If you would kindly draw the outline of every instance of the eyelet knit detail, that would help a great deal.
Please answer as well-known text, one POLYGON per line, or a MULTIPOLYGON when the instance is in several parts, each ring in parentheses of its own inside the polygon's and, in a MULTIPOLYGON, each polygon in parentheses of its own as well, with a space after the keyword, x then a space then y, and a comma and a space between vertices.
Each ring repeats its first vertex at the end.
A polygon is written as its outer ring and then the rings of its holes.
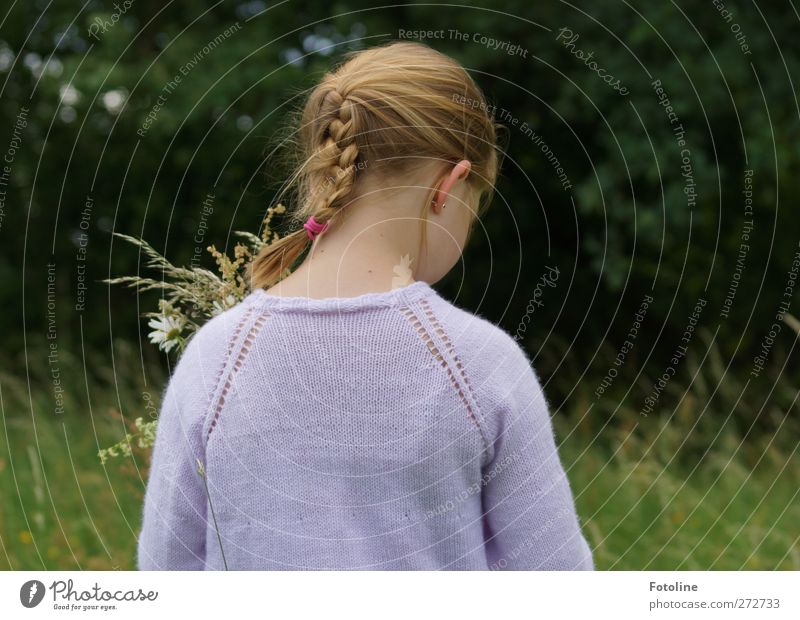
MULTIPOLYGON (((474 394, 467 375, 461 360, 456 352, 453 344, 446 332, 439 322, 427 301, 423 299, 421 304, 426 314, 431 322, 435 327, 436 333, 440 336, 443 341, 447 351, 454 362, 459 375, 472 402, 476 401, 474 394)), ((481 427, 478 421, 475 422, 481 427)))
MULTIPOLYGON (((253 311, 252 309, 248 309, 238 321, 230 338, 227 345, 227 354, 224 360, 229 360, 233 352, 234 345, 238 339, 243 327, 247 322, 253 311)), ((211 395, 216 394, 221 384, 228 363, 223 363, 219 368, 211 395)))
POLYGON ((218 380, 218 384, 215 390, 215 404, 213 408, 214 413, 207 430, 206 441, 208 439, 216 426, 227 396, 236 374, 241 368, 258 334, 268 319, 269 314, 258 314, 248 329, 244 339, 240 342, 242 333, 246 325, 251 321, 254 312, 251 308, 244 315, 237 325, 229 344, 228 355, 228 360, 232 360, 221 370, 218 380), (225 382, 221 389, 219 384, 223 376, 227 376, 225 382), (233 358, 233 353, 238 344, 238 354, 233 358))
POLYGON ((430 328, 423 324, 421 318, 411 307, 405 306, 400 308, 400 312, 407 318, 411 325, 419 334, 433 356, 446 371, 449 379, 465 408, 468 417, 479 432, 487 460, 490 454, 490 445, 478 414, 476 401, 472 393, 462 364, 454 350, 452 343, 427 302, 423 299, 419 304, 430 328), (431 333, 438 337, 439 345, 431 333))

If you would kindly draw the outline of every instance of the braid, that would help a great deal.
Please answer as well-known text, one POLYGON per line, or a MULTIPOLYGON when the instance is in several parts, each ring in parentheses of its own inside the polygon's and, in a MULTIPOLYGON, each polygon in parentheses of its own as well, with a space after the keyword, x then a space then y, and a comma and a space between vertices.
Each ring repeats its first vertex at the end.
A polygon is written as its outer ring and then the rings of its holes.
MULTIPOLYGON (((306 176, 313 186, 300 213, 304 219, 311 215, 321 224, 329 222, 337 212, 344 198, 352 191, 355 180, 356 162, 359 156, 359 149, 356 139, 354 103, 337 89, 331 88, 324 96, 321 101, 316 131, 318 147, 311 155, 306 164, 306 176)), ((250 281, 253 286, 268 286, 274 284, 299 259, 307 244, 306 232, 301 228, 262 249, 250 268, 250 281)))
POLYGON ((308 163, 310 178, 315 179, 315 186, 306 209, 312 215, 320 222, 325 222, 331 219, 346 196, 351 192, 355 181, 356 165, 359 155, 359 149, 356 139, 356 120, 354 116, 354 103, 336 88, 332 88, 323 98, 320 111, 323 118, 328 117, 327 125, 322 125, 320 134, 321 144, 308 163))

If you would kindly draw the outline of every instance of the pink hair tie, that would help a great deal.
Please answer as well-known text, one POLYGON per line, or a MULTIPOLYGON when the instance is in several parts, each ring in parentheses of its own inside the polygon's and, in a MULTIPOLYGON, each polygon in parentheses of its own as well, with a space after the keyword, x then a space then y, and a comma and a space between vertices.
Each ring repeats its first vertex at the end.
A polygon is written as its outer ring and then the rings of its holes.
POLYGON ((328 225, 327 223, 321 223, 317 222, 314 216, 310 216, 303 226, 307 233, 309 239, 313 241, 317 236, 321 234, 327 229, 328 225))

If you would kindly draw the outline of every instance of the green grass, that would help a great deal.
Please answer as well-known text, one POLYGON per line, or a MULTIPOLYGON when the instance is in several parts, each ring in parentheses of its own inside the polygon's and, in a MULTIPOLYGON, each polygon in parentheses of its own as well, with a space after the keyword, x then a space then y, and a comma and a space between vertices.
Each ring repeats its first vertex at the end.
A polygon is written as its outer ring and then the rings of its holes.
POLYGON ((783 452, 763 439, 744 448, 733 434, 725 435, 696 466, 670 463, 662 454, 665 444, 673 447, 671 454, 677 454, 682 437, 673 426, 665 425, 657 442, 642 441, 636 432, 620 445, 613 459, 603 450, 591 448, 578 455, 578 445, 562 446, 562 458, 568 471, 585 533, 591 544, 598 568, 633 570, 682 570, 800 569, 800 503, 798 499, 800 456, 795 452, 783 452), (758 450, 763 457, 755 467, 752 460, 758 450))
MULTIPOLYGON (((0 489, 3 499, 0 515, 0 568, 16 570, 49 569, 79 569, 98 570, 135 568, 136 534, 140 525, 140 511, 147 471, 147 455, 138 450, 129 459, 112 459, 102 466, 96 452, 122 439, 136 416, 148 416, 146 397, 158 405, 163 378, 156 384, 145 387, 140 368, 120 366, 126 360, 136 360, 138 356, 124 345, 117 345, 116 372, 108 371, 101 379, 107 388, 88 391, 81 361, 61 352, 59 365, 65 390, 64 414, 56 414, 50 377, 32 376, 30 393, 26 379, 0 373, 0 489)), ((48 366, 32 356, 29 362, 31 369, 48 366)))
MULTIPOLYGON (((596 565, 601 569, 800 569, 800 526, 798 428, 790 407, 772 412, 773 428, 736 428, 727 415, 741 388, 729 374, 725 379, 730 400, 715 400, 697 391, 708 390, 715 377, 711 371, 674 408, 636 423, 634 406, 615 408, 617 421, 604 427, 586 412, 584 396, 573 395, 569 414, 557 413, 556 428, 584 530, 595 552, 596 565), (703 402, 714 402, 714 411, 706 411, 707 420, 694 424, 703 402)), ((61 363, 66 390, 65 414, 55 415, 49 376, 31 377, 30 397, 26 380, 0 373, 0 494, 0 566, 4 569, 133 569, 148 455, 136 450, 133 458, 116 458, 101 466, 96 451, 117 442, 126 433, 120 412, 129 425, 136 416, 147 416, 147 397, 157 406, 164 378, 156 371, 149 387, 143 385, 141 368, 120 366, 124 360, 138 360, 135 353, 118 344, 116 371, 98 379, 106 388, 92 388, 88 398, 82 362, 62 354, 61 363)), ((786 395, 796 393, 782 379, 780 386, 786 395)), ((30 367, 45 366, 40 360, 30 359, 30 367)))

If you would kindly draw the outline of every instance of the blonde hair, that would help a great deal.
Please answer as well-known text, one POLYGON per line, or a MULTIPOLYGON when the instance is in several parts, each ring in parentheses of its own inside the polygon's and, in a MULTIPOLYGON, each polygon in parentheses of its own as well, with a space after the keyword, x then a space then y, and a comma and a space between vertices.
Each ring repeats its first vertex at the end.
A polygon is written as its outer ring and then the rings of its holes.
MULTIPOLYGON (((396 42, 352 53, 342 65, 326 75, 310 93, 302 111, 299 130, 302 161, 286 185, 297 193, 296 219, 301 222, 312 216, 320 223, 331 222, 339 212, 357 197, 362 179, 379 175, 397 176, 426 160, 441 161, 443 168, 464 159, 471 161, 472 169, 468 178, 469 186, 488 202, 497 174, 496 128, 482 91, 459 63, 423 44, 412 42, 396 42)), ((300 228, 263 248, 253 261, 250 274, 252 288, 272 286, 296 262, 309 243, 306 231, 300 228)))

